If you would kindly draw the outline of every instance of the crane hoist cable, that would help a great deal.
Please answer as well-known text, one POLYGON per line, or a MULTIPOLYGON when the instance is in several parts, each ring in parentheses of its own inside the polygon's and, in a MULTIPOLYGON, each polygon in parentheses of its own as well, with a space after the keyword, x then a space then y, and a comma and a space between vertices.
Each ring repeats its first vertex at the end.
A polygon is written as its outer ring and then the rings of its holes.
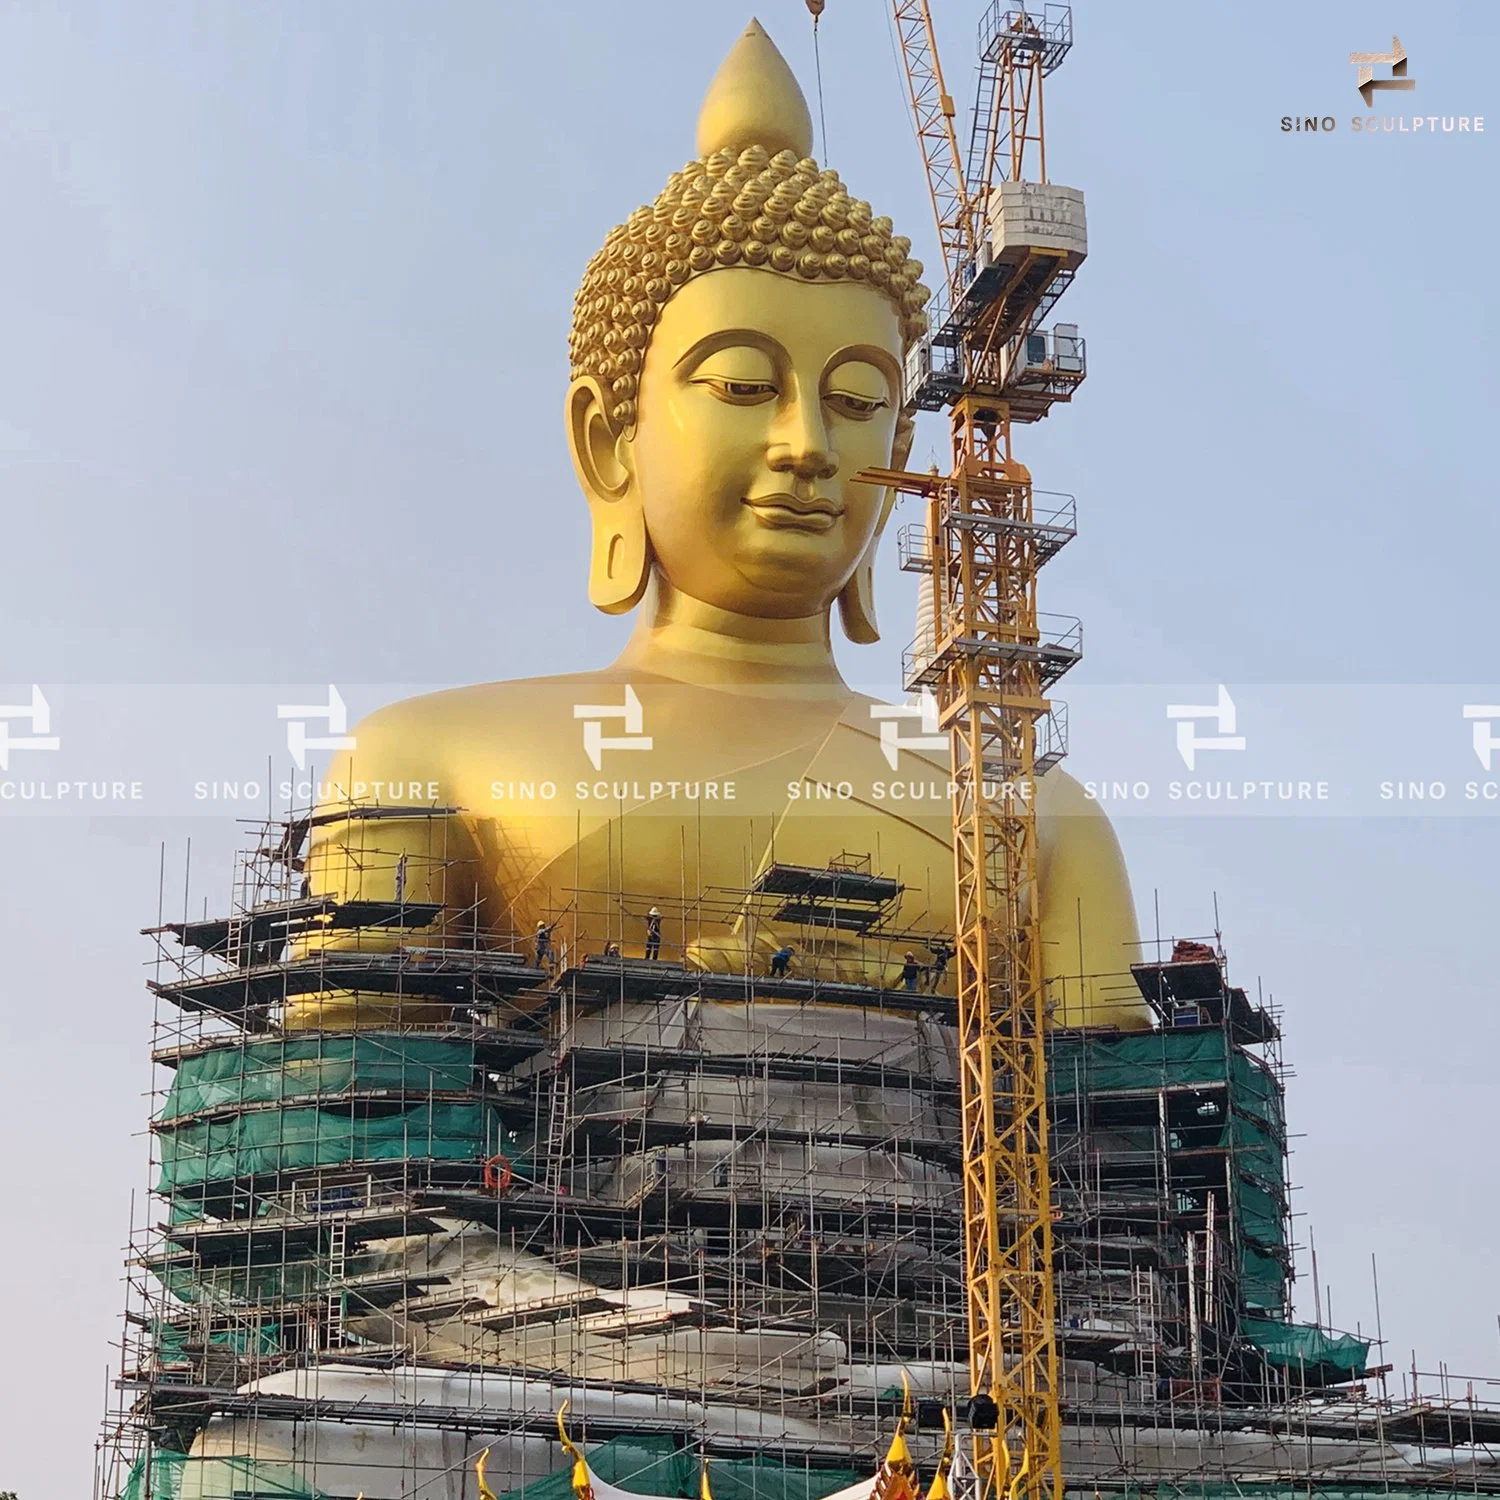
POLYGON ((812 19, 812 27, 816 83, 818 99, 821 155, 826 163, 828 150, 819 36, 819 23, 826 6, 826 0, 804 0, 812 19))

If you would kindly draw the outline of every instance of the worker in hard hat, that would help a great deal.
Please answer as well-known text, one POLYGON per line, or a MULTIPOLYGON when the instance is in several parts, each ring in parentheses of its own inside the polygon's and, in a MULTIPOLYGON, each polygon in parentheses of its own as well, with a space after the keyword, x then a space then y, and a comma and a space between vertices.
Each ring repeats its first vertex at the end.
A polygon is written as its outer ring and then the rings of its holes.
POLYGON ((645 959, 650 960, 658 960, 660 956, 662 933, 662 915, 658 907, 652 906, 646 917, 645 959))
POLYGON ((903 965, 900 975, 901 987, 907 992, 916 993, 923 967, 918 963, 914 952, 909 950, 904 955, 903 965))
POLYGON ((788 977, 789 964, 795 952, 794 945, 788 943, 771 954, 769 977, 776 978, 784 978, 788 977))
POLYGON ((553 931, 557 923, 548 924, 542 920, 538 920, 534 936, 535 967, 540 968, 550 967, 553 955, 551 937, 553 931))

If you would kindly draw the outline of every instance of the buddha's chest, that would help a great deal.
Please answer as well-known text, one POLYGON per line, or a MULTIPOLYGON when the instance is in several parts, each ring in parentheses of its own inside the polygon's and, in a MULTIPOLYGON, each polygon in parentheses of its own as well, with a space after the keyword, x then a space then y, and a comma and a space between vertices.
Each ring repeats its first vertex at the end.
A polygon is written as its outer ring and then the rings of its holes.
POLYGON ((457 791, 476 828, 489 897, 530 924, 575 902, 602 909, 619 900, 693 905, 715 923, 732 921, 759 877, 771 863, 821 868, 852 855, 909 889, 910 899, 928 913, 951 908, 951 835, 946 773, 931 755, 902 749, 893 757, 880 737, 880 721, 748 703, 731 712, 708 712, 658 696, 634 720, 579 717, 574 736, 557 735, 549 765, 532 758, 521 774, 504 774, 497 765, 457 791))

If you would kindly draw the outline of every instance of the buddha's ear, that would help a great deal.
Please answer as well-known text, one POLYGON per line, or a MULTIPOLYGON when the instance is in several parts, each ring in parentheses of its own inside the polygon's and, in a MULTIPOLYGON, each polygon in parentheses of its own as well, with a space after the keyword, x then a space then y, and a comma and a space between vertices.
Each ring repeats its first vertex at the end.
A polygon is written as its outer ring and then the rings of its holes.
POLYGON ((914 409, 904 407, 897 419, 893 441, 892 468, 903 471, 908 463, 915 436, 914 409))
MULTIPOLYGON (((880 539, 895 503, 895 490, 886 489, 873 536, 855 571, 840 593, 837 600, 841 624, 848 639, 855 644, 873 644, 879 640, 874 598, 874 563, 880 539)), ((909 412, 902 412, 896 423, 891 463, 892 468, 905 469, 915 434, 914 420, 909 412)))
POLYGON ((575 471, 589 505, 593 527, 588 598, 600 611, 613 614, 627 612, 639 602, 650 576, 650 548, 634 475, 630 439, 616 430, 609 417, 603 389, 594 377, 582 377, 571 383, 566 400, 567 434, 575 471))
POLYGON ((872 644, 880 640, 874 598, 874 563, 881 535, 894 503, 895 492, 888 489, 885 494, 877 527, 855 570, 838 595, 837 602, 841 624, 848 639, 855 644, 872 644))

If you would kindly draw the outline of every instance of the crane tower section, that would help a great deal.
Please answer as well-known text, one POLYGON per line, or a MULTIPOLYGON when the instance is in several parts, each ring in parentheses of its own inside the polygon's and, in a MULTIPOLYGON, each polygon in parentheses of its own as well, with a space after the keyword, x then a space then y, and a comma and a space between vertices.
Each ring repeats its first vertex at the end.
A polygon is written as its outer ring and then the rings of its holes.
POLYGON ((966 152, 960 153, 955 107, 945 88, 928 0, 892 0, 945 263, 946 285, 926 337, 907 356, 907 399, 923 410, 951 412, 952 468, 948 477, 889 471, 879 477, 926 501, 926 525, 904 530, 901 565, 932 580, 932 613, 903 662, 907 691, 931 691, 952 746, 966 1270, 975 1466, 982 1498, 1061 1500, 1060 1405, 1044 1042, 1045 1006, 1040 925, 1035 779, 1064 754, 1062 715, 1045 695, 1080 655, 1081 627, 1038 613, 1039 568, 1074 535, 1072 500, 1039 500, 1012 449, 1012 426, 1037 420, 1070 396, 1085 375, 1084 345, 1075 325, 1045 322, 1087 255, 1083 195, 1047 180, 1042 83, 1072 47, 1071 12, 1066 5, 991 4, 980 25, 978 83, 966 152))

